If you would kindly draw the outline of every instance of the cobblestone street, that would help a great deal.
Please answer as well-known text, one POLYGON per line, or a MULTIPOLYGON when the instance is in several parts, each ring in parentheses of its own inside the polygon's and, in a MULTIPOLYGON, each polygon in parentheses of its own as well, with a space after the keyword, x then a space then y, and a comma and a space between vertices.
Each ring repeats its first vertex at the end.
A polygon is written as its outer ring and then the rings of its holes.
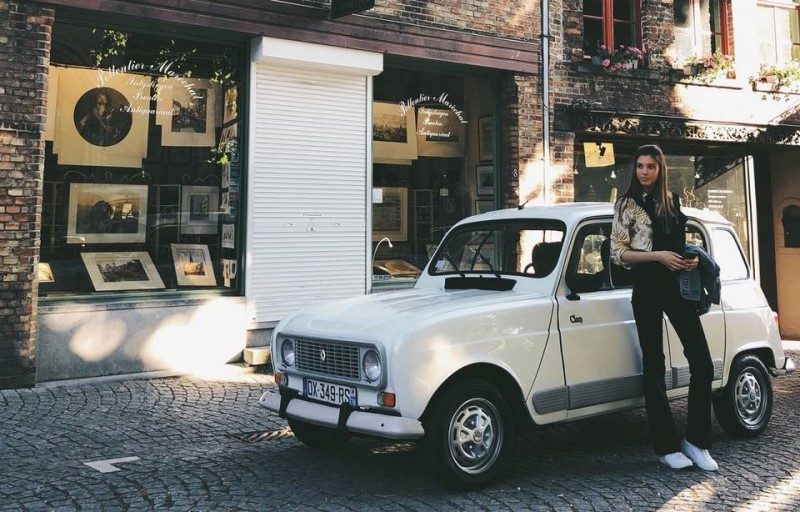
MULTIPOLYGON (((274 386, 270 376, 234 373, 228 376, 167 378, 0 392, 0 510, 188 509, 197 510, 394 510, 398 509, 431 510, 795 510, 800 508, 800 439, 796 432, 800 417, 800 378, 797 374, 775 379, 775 407, 771 425, 763 436, 754 440, 730 440, 715 423, 715 455, 722 469, 715 475, 695 470, 672 472, 657 464, 645 441, 646 418, 640 410, 529 433, 520 438, 508 473, 494 485, 479 492, 459 494, 446 491, 427 475, 417 443, 392 444, 359 438, 339 451, 315 452, 296 441, 282 420, 257 405, 262 389, 274 386), (84 463, 129 457, 139 459, 117 464, 120 471, 103 473, 84 463), (249 438, 241 434, 269 431, 249 438)), ((674 404, 679 421, 685 421, 684 401, 674 404)))

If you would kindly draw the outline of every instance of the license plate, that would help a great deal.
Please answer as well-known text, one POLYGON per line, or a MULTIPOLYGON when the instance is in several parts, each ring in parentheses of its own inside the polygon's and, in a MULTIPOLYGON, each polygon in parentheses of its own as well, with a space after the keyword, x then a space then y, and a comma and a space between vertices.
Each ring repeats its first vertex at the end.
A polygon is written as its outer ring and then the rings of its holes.
POLYGON ((353 406, 357 406, 357 389, 354 387, 328 383, 306 378, 304 378, 303 394, 308 397, 323 401, 337 405, 344 403, 348 403, 353 406))

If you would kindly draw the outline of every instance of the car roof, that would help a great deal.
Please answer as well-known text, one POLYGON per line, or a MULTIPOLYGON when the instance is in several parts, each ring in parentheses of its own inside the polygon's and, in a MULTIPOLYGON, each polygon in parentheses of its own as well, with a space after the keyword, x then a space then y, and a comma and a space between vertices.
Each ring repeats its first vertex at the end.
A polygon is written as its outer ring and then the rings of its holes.
MULTIPOLYGON (((497 210, 469 217, 463 220, 458 224, 493 220, 550 219, 561 220, 570 227, 587 218, 609 216, 613 216, 613 204, 597 202, 574 202, 543 205, 534 205, 526 206, 522 209, 516 208, 497 210)), ((732 224, 718 213, 707 209, 702 210, 689 207, 682 207, 681 211, 688 217, 698 220, 704 223, 713 223, 729 225, 732 224)))

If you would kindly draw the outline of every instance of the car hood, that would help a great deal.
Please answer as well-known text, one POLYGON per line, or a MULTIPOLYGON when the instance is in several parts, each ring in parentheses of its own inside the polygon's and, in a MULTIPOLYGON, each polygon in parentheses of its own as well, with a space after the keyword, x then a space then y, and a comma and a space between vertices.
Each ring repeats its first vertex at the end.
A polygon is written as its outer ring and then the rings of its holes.
MULTIPOLYGON (((522 298, 522 294, 512 291, 421 289, 413 289, 408 291, 384 292, 326 303, 306 308, 295 314, 279 327, 281 333, 313 337, 359 341, 371 341, 384 340, 407 332, 433 318, 476 307, 485 307, 508 301, 515 301, 522 298)), ((544 294, 533 294, 525 293, 524 298, 545 298, 544 294)))

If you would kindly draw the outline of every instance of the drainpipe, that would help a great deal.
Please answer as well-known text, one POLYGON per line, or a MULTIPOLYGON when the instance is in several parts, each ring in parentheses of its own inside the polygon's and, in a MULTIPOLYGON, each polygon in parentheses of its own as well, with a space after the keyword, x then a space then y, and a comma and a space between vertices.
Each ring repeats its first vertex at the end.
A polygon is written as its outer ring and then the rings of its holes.
POLYGON ((550 134, 549 130, 550 126, 550 115, 549 96, 550 80, 549 57, 549 45, 551 36, 549 28, 549 0, 541 0, 541 34, 542 54, 542 102, 543 110, 542 114, 543 122, 543 186, 542 195, 543 201, 546 205, 548 199, 547 180, 548 170, 550 163, 550 134))

